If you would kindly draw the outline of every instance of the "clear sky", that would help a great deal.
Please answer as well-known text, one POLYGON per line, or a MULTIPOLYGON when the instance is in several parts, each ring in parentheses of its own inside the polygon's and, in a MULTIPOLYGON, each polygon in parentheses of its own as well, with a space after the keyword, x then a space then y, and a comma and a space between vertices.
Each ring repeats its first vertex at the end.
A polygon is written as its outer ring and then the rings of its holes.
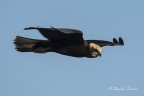
POLYGON ((0 0, 0 58, 1 56, 0 65, 0 96, 144 96, 144 49, 144 0, 0 0), (28 31, 24 31, 23 28, 32 26, 36 26, 47 27, 51 26, 55 27, 74 28, 81 30, 84 34, 84 39, 94 39, 107 40, 111 41, 113 37, 117 38, 121 36, 125 42, 125 46, 121 47, 104 47, 102 57, 94 58, 93 59, 87 58, 77 58, 66 56, 61 55, 54 53, 39 54, 33 53, 21 53, 16 51, 13 42, 14 38, 18 35, 31 38, 40 39, 45 39, 36 30, 28 31), (137 91, 130 91, 126 90, 126 87, 137 88, 137 91), (112 90, 111 88, 117 88, 125 88, 125 90, 121 91, 112 90))

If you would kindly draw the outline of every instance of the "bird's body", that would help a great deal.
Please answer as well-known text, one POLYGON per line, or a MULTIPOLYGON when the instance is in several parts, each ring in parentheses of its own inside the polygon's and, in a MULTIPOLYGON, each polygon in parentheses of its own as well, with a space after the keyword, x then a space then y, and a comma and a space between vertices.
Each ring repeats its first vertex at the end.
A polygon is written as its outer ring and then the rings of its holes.
POLYGON ((59 53, 65 55, 77 57, 83 57, 87 56, 87 46, 83 45, 76 45, 72 46, 67 46, 69 47, 66 46, 62 48, 54 50, 53 52, 59 53))
POLYGON ((34 29, 35 29, 39 30, 42 35, 47 38, 49 39, 47 40, 40 40, 27 38, 19 36, 17 36, 14 43, 15 43, 17 51, 24 52, 30 52, 41 53, 54 52, 65 55, 76 57, 83 57, 94 58, 101 55, 102 51, 102 47, 105 46, 109 46, 122 45, 124 44, 122 39, 120 37, 119 39, 119 43, 114 37, 113 42, 112 42, 101 40, 84 40, 82 36, 83 35, 81 31, 74 29, 56 28, 46 28, 28 27, 30 28, 25 28, 25 30, 34 29))

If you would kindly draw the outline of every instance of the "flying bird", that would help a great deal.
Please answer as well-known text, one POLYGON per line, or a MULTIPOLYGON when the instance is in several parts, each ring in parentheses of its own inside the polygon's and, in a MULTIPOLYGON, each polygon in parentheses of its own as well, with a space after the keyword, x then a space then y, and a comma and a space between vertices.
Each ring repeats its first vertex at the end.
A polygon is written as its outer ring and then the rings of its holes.
POLYGON ((26 28, 23 30, 28 30, 35 29, 39 31, 47 40, 40 40, 28 38, 23 37, 19 36, 16 36, 14 43, 16 47, 17 51, 24 52, 44 53, 51 52, 55 52, 64 55, 76 57, 83 57, 94 58, 100 56, 101 58, 102 51, 102 47, 107 46, 120 46, 124 45, 124 42, 122 38, 120 36, 118 40, 115 38, 114 37, 112 42, 103 40, 84 40, 82 31, 76 29, 60 28, 56 28, 52 27, 48 28, 32 27, 28 27, 30 28, 26 28))

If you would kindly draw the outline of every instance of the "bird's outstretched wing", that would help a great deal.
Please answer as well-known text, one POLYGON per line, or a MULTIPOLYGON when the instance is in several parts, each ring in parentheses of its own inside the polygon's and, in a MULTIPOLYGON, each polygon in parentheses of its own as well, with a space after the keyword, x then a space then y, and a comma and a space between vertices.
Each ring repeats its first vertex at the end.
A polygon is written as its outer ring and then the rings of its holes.
POLYGON ((83 44, 84 43, 83 34, 81 31, 74 29, 59 28, 52 28, 54 27, 48 28, 44 28, 32 27, 28 27, 30 28, 26 28, 23 30, 36 29, 46 38, 50 40, 55 42, 59 42, 65 44, 83 44))
POLYGON ((115 38, 113 38, 113 42, 102 40, 87 40, 87 42, 94 43, 102 47, 105 46, 115 46, 120 45, 120 46, 124 45, 124 42, 122 38, 120 36, 118 40, 115 38))

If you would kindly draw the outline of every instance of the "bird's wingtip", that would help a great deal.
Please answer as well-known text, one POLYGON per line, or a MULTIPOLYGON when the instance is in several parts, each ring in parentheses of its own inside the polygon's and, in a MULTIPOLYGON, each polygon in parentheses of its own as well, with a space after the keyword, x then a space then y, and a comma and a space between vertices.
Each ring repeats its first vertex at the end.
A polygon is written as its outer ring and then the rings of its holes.
POLYGON ((116 38, 113 38, 113 42, 116 44, 118 44, 118 42, 116 38))
POLYGON ((116 46, 117 45, 123 46, 124 45, 124 41, 123 41, 122 37, 119 37, 118 41, 116 38, 113 38, 113 42, 116 46))
POLYGON ((124 45, 124 41, 123 41, 122 37, 119 37, 119 43, 120 45, 124 45))
POLYGON ((28 28, 24 28, 24 30, 36 29, 38 28, 36 27, 26 27, 28 28))

